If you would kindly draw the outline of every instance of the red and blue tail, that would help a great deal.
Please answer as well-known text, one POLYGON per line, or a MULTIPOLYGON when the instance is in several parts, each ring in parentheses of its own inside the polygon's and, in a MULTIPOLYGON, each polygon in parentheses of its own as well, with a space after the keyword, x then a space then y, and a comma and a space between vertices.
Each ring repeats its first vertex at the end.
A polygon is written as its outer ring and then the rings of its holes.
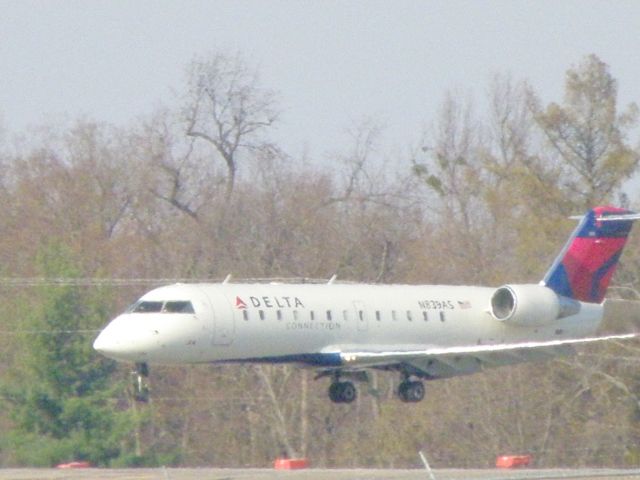
POLYGON ((542 283, 560 295, 580 301, 592 303, 601 303, 604 299, 607 289, 625 245, 634 220, 640 219, 640 215, 620 208, 606 206, 593 208, 585 215, 558 257, 546 275, 542 283))

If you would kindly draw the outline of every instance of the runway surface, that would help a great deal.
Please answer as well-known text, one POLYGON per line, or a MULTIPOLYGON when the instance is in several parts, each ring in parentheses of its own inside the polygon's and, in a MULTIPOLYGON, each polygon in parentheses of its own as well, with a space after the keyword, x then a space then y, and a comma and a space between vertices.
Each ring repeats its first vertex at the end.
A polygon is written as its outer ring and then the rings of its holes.
POLYGON ((640 479, 640 469, 632 470, 601 469, 507 470, 465 470, 445 469, 432 471, 433 477, 425 470, 334 469, 316 469, 285 471, 278 471, 271 469, 225 469, 203 468, 194 469, 184 468, 158 469, 84 469, 72 470, 50 469, 0 469, 0 480, 92 480, 96 479, 113 480, 252 480, 403 480, 517 480, 529 479, 544 480, 569 479, 592 479, 596 480, 611 479, 625 480, 640 479))

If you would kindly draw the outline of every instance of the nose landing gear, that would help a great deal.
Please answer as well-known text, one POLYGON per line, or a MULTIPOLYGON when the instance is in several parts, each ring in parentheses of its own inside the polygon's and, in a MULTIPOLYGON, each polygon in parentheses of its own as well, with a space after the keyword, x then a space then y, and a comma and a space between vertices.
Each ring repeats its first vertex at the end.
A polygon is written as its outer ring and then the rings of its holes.
POLYGON ((145 403, 149 402, 149 393, 150 391, 146 380, 149 375, 149 369, 147 364, 143 362, 135 364, 135 369, 131 372, 133 392, 133 397, 135 401, 145 403))

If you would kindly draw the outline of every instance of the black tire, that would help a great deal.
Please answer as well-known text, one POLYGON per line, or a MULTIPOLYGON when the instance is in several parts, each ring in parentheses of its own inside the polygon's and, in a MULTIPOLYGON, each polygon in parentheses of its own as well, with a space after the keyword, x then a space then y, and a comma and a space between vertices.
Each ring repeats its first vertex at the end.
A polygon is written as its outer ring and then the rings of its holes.
POLYGON ((135 364, 135 370, 137 374, 145 378, 149 376, 149 368, 147 363, 145 362, 140 362, 135 364))
POLYGON ((425 390, 423 382, 419 381, 414 381, 409 384, 407 391, 407 396, 410 402, 419 402, 424 398, 425 390))
POLYGON ((338 382, 333 382, 330 386, 328 391, 330 400, 334 403, 341 403, 341 397, 340 393, 341 389, 340 385, 342 385, 338 382))
POLYGON ((355 387, 352 382, 341 382, 341 388, 340 395, 342 403, 352 403, 356 399, 357 395, 357 391, 355 387))
POLYGON ((398 396, 402 402, 409 402, 410 400, 408 394, 409 387, 411 382, 407 381, 404 381, 399 384, 398 389, 398 396))
POLYGON ((149 401, 149 390, 147 387, 143 387, 140 391, 134 393, 134 399, 136 402, 143 403, 148 403, 149 401))
POLYGON ((333 382, 329 388, 329 397, 333 403, 352 403, 356 399, 357 395, 357 391, 355 387, 352 382, 333 382))

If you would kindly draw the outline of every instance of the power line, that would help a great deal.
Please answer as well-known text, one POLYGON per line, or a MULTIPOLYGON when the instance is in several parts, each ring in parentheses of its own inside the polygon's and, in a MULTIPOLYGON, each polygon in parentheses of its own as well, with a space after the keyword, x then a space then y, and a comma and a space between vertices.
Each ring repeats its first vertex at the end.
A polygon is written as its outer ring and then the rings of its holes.
MULTIPOLYGON (((155 286, 179 283, 223 283, 223 279, 203 278, 110 278, 84 277, 78 278, 66 277, 0 277, 0 286, 11 287, 67 286, 110 286, 123 287, 140 285, 143 286, 155 286)), ((254 278, 244 278, 234 279, 231 283, 327 283, 327 279, 301 277, 297 278, 271 277, 263 278, 258 277, 254 278)), ((352 283, 350 282, 340 282, 343 283, 352 283)))
POLYGON ((41 277, 0 277, 0 286, 15 287, 61 286, 124 286, 147 285, 160 285, 174 283, 199 282, 215 282, 215 280, 208 279, 164 278, 101 278, 89 277, 77 278, 57 277, 53 278, 41 277))
POLYGON ((20 335, 24 334, 28 335, 35 334, 48 334, 52 335, 61 334, 93 334, 97 333, 101 331, 100 329, 79 329, 75 330, 0 330, 0 335, 20 335))

